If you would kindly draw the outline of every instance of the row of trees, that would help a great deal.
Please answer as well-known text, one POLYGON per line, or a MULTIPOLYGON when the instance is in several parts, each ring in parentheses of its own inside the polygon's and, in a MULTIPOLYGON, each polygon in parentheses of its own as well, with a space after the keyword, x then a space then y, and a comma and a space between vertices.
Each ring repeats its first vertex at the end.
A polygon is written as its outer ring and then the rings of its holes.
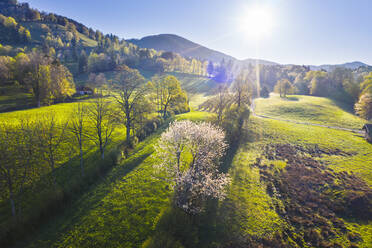
POLYGON ((110 112, 101 97, 89 104, 78 104, 67 121, 62 121, 55 118, 55 114, 53 113, 37 120, 23 118, 16 122, 11 124, 1 123, 0 128, 0 137, 2 141, 0 145, 0 174, 1 196, 2 200, 9 199, 11 207, 11 213, 15 218, 21 211, 24 205, 23 199, 25 190, 32 191, 36 183, 40 184, 57 186, 56 177, 56 172, 59 167, 78 154, 80 158, 81 175, 84 176, 84 152, 90 148, 92 143, 97 144, 102 157, 106 148, 110 141, 110 137, 114 128, 114 123, 107 117, 110 112))
MULTIPOLYGON (((115 129, 120 126, 124 126, 126 131, 126 139, 125 152, 135 144, 136 139, 146 136, 157 128, 158 122, 152 120, 153 113, 158 113, 160 119, 166 118, 172 113, 184 112, 189 110, 186 94, 180 87, 180 82, 173 76, 156 76, 152 82, 147 83, 143 77, 137 70, 123 66, 117 69, 115 78, 109 83, 102 74, 89 77, 93 80, 90 85, 101 88, 96 91, 95 98, 88 102, 75 103, 75 107, 69 116, 65 117, 66 121, 56 119, 55 112, 39 120, 23 119, 10 123, 2 123, 0 127, 0 137, 2 141, 0 147, 0 175, 1 195, 3 200, 9 199, 13 217, 21 210, 23 190, 31 188, 41 180, 48 179, 52 185, 56 186, 56 171, 63 164, 75 157, 79 157, 81 177, 85 176, 84 164, 85 152, 93 149, 97 150, 102 160, 111 141, 115 129), (107 86, 102 89, 102 84, 107 86)), ((46 67, 39 72, 48 74, 46 67)))
POLYGON ((97 74, 90 74, 88 84, 91 88, 104 87, 109 93, 115 101, 122 112, 117 118, 123 120, 126 128, 126 139, 129 146, 132 145, 131 133, 142 129, 144 120, 143 116, 149 115, 156 112, 159 117, 166 118, 173 114, 178 114, 190 111, 186 92, 182 90, 180 81, 175 76, 158 74, 153 77, 151 82, 147 82, 138 70, 123 65, 116 68, 114 79, 108 82, 103 73, 97 74))

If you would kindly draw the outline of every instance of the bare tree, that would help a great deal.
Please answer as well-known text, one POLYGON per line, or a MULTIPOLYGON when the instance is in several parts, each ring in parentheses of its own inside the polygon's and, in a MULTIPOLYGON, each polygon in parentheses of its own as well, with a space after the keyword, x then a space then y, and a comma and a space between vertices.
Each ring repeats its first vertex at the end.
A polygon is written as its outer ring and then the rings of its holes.
POLYGON ((247 104, 249 105, 250 98, 249 94, 250 95, 248 84, 248 77, 243 73, 242 73, 238 75, 233 85, 234 97, 234 101, 237 105, 239 109, 240 108, 242 104, 247 104))
POLYGON ((226 85, 219 85, 217 90, 217 94, 216 101, 217 99, 216 106, 217 118, 217 122, 219 125, 221 124, 224 111, 228 104, 229 98, 229 94, 228 89, 226 85))
POLYGON ((115 128, 113 118, 113 112, 110 106, 111 102, 105 100, 101 93, 88 107, 87 112, 87 117, 90 122, 94 127, 94 133, 89 134, 91 139, 98 145, 100 153, 102 159, 104 159, 105 150, 110 141, 111 136, 115 128))
POLYGON ((15 217, 16 215, 15 196, 14 190, 15 184, 14 180, 15 174, 18 174, 18 167, 16 166, 16 162, 14 158, 14 151, 11 143, 14 139, 13 134, 7 128, 2 125, 0 132, 0 137, 2 141, 0 143, 0 180, 2 188, 7 188, 7 192, 3 191, 0 193, 5 194, 3 197, 9 197, 11 208, 12 215, 15 217))
POLYGON ((156 110, 159 116, 161 116, 162 109, 162 105, 163 99, 162 100, 163 94, 163 89, 162 85, 161 76, 157 74, 156 75, 152 77, 152 84, 154 95, 155 95, 153 101, 155 102, 156 106, 156 110))
POLYGON ((39 130, 37 132, 38 137, 39 141, 39 145, 42 154, 42 158, 46 161, 50 169, 52 174, 53 184, 56 185, 56 177, 55 172, 59 162, 62 160, 63 154, 63 149, 61 149, 63 144, 66 140, 66 133, 68 122, 63 123, 60 125, 55 118, 55 115, 52 113, 44 119, 38 123, 39 130))
POLYGON ((80 160, 81 176, 84 176, 84 161, 83 163, 84 158, 84 154, 83 150, 86 138, 88 139, 86 130, 86 122, 87 114, 86 107, 83 103, 79 103, 74 110, 71 117, 70 126, 69 130, 73 133, 74 139, 78 147, 79 151, 80 160))
MULTIPOLYGON (((9 198, 12 214, 15 218, 17 214, 17 203, 20 203, 21 199, 17 199, 17 195, 21 195, 25 185, 29 182, 33 166, 34 166, 37 159, 36 152, 34 148, 35 142, 35 130, 32 124, 29 120, 20 120, 20 123, 11 126, 2 124, 0 127, 0 185, 2 189, 7 189, 1 191, 2 197, 9 198)), ((20 211, 20 207, 18 207, 18 212, 20 211)))

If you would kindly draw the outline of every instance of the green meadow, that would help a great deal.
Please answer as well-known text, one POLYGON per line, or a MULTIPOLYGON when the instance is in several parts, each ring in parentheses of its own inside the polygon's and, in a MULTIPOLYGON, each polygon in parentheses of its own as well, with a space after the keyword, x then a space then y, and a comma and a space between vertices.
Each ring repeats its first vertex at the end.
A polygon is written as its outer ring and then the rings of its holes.
MULTIPOLYGON (((372 162, 372 144, 366 143, 361 135, 350 132, 273 120, 251 117, 245 128, 244 139, 231 157, 228 171, 232 178, 232 182, 228 189, 227 198, 218 204, 212 203, 213 214, 207 211, 201 218, 202 222, 187 221, 188 217, 171 207, 172 190, 164 179, 165 177, 153 167, 159 162, 152 156, 154 152, 153 147, 166 124, 155 133, 139 144, 129 158, 116 165, 103 177, 98 179, 80 196, 68 205, 63 212, 54 217, 33 236, 23 242, 19 243, 17 247, 193 247, 217 247, 224 244, 233 238, 238 239, 246 235, 260 239, 274 236, 280 230, 294 230, 292 226, 275 211, 275 206, 285 207, 281 201, 267 193, 267 184, 261 180, 259 170, 254 164, 257 158, 262 156, 264 146, 270 144, 289 144, 312 148, 315 144, 322 149, 338 149, 352 155, 346 157, 342 155, 323 155, 317 159, 336 172, 348 171, 353 173, 372 186, 372 175, 370 169, 372 162)), ((347 228, 359 234, 363 241, 358 242, 359 247, 370 247, 372 223, 348 219, 343 219, 347 228)), ((178 120, 189 119, 195 121, 209 120, 215 114, 193 111, 174 117, 178 120)), ((28 110, 24 112, 31 115, 41 110, 47 112, 58 109, 62 113, 68 113, 72 104, 60 104, 38 110, 28 110)), ((340 234, 331 239, 347 248, 351 243, 346 235, 340 234)), ((273 171, 279 171, 286 167, 286 161, 270 161, 274 166, 273 171)), ((256 104, 257 109, 267 108, 265 101, 260 99, 256 104)), ((22 112, 17 112, 6 114, 8 118, 16 118, 22 112)), ((318 99, 323 105, 327 103, 328 99, 318 99)), ((331 118, 327 124, 331 125, 335 120, 331 118)), ((294 244, 290 238, 287 244, 294 244)))
POLYGON ((337 101, 322 97, 307 96, 299 95, 288 96, 287 98, 280 98, 277 94, 272 94, 270 98, 262 98, 255 100, 256 105, 255 112, 259 115, 278 118, 280 119, 319 124, 340 127, 355 129, 360 129, 367 122, 351 113, 352 109, 345 104, 337 101))
POLYGON ((25 0, 0 0, 0 248, 257 248, 372 248, 372 102, 372 61, 366 56, 372 36, 367 32, 371 9, 364 3, 310 1, 293 1, 278 8, 270 1, 211 1, 204 4, 149 1, 144 5, 134 1, 96 2, 39 1, 38 7, 49 5, 44 11, 25 0), (194 30, 193 41, 187 39, 190 30, 181 30, 188 25, 194 30), (359 44, 346 51, 345 42, 359 44), (94 26, 87 26, 80 22, 88 19, 94 26), (314 27, 310 32, 306 27, 309 23, 314 27), (336 37, 353 38, 335 41, 336 37), (152 35, 138 38, 144 32, 152 35), (311 20, 322 15, 321 21, 311 20), (157 34, 161 29, 168 33, 157 34))

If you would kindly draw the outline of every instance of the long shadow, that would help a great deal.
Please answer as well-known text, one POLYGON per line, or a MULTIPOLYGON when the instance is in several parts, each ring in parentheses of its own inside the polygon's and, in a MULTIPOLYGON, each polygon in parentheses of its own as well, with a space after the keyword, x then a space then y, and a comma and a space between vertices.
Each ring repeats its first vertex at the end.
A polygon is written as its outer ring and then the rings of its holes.
POLYGON ((291 101, 299 101, 299 98, 297 97, 292 96, 288 96, 288 97, 283 98, 284 100, 291 101))
POLYGON ((221 243, 226 234, 219 218, 218 201, 216 200, 211 200, 206 203, 205 211, 197 215, 188 214, 179 208, 170 205, 162 215, 157 223, 153 234, 143 247, 149 248, 153 248, 194 247, 215 247, 209 245, 214 244, 221 243))
POLYGON ((220 171, 226 174, 231 166, 233 160, 240 146, 240 142, 242 141, 237 141, 230 145, 225 157, 220 167, 220 171))
POLYGON ((107 195, 115 182, 121 178, 125 177, 129 173, 139 166, 142 162, 152 154, 152 150, 151 149, 141 152, 142 148, 147 148, 140 145, 133 153, 132 155, 121 164, 116 166, 111 166, 106 172, 107 176, 101 175, 91 184, 62 202, 58 204, 53 204, 53 214, 40 219, 36 226, 34 226, 24 239, 20 242, 18 239, 17 242, 16 247, 21 247, 37 240, 57 240, 60 235, 72 228, 74 223, 99 205, 100 201, 107 195), (49 231, 53 229, 53 233, 49 231), (37 234, 35 238, 35 233, 37 234))
POLYGON ((353 110, 353 103, 351 102, 343 102, 338 99, 334 98, 329 98, 332 102, 333 103, 338 107, 342 109, 343 111, 353 114, 355 114, 353 110))

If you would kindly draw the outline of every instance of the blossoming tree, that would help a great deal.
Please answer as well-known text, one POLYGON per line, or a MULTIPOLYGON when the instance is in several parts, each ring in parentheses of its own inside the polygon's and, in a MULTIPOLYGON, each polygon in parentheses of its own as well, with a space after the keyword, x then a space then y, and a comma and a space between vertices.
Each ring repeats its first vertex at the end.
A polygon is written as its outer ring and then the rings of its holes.
POLYGON ((206 122, 200 123, 196 123, 189 121, 177 121, 172 123, 166 131, 162 135, 156 146, 156 153, 160 160, 159 168, 167 170, 169 176, 172 180, 175 191, 174 204, 188 213, 195 214, 203 211, 203 203, 209 198, 223 199, 225 196, 225 186, 229 184, 230 180, 229 175, 219 172, 218 166, 221 158, 225 153, 227 146, 225 142, 225 135, 222 129, 206 122))

